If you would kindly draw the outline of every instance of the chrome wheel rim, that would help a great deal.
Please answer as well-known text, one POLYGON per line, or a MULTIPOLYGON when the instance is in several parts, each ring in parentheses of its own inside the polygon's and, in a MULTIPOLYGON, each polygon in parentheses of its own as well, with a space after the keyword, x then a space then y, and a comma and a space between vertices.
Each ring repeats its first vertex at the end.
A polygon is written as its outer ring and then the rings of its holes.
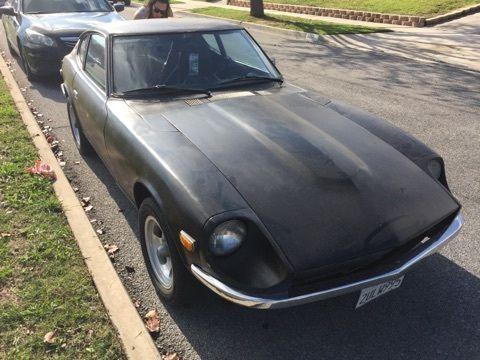
POLYGON ((78 127, 78 122, 75 113, 71 104, 68 105, 69 111, 69 117, 72 133, 78 148, 80 145, 80 131, 78 127))
POLYGON ((168 291, 172 289, 173 285, 173 272, 170 252, 164 232, 158 223, 155 217, 151 216, 148 216, 145 221, 144 229, 145 233, 146 248, 151 266, 156 279, 164 289, 168 291))

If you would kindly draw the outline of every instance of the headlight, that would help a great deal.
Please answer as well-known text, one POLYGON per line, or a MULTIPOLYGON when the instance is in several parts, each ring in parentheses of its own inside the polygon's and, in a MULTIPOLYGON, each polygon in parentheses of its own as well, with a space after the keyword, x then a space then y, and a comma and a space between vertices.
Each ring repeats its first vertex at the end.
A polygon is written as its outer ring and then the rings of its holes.
POLYGON ((247 228, 245 224, 241 221, 237 220, 231 220, 223 223, 216 227, 212 234, 210 238, 209 245, 210 250, 214 255, 219 256, 223 256, 231 254, 239 248, 247 234, 247 228))
POLYGON ((432 176, 433 177, 439 181, 442 173, 442 165, 440 161, 436 159, 432 160, 428 163, 428 170, 432 176))
POLYGON ((53 46, 55 44, 54 43, 53 39, 47 36, 36 31, 30 29, 26 29, 26 39, 31 43, 35 45, 53 46))

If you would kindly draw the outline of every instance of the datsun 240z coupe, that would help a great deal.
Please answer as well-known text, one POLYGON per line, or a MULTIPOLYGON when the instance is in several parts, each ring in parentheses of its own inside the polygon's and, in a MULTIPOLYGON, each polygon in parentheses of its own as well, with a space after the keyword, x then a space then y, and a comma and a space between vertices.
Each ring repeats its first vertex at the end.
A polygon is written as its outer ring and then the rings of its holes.
POLYGON ((166 300, 179 301, 188 293, 190 274, 219 295, 237 304, 257 308, 278 308, 300 304, 361 290, 357 307, 401 285, 405 272, 453 238, 463 226, 460 205, 449 191, 442 158, 422 143, 399 129, 371 115, 284 82, 274 64, 244 28, 227 22, 195 19, 168 19, 160 21, 127 21, 93 28, 82 35, 76 47, 63 61, 63 92, 67 99, 69 119, 75 143, 82 155, 95 150, 127 196, 139 209, 139 234, 146 265, 157 292, 166 300))

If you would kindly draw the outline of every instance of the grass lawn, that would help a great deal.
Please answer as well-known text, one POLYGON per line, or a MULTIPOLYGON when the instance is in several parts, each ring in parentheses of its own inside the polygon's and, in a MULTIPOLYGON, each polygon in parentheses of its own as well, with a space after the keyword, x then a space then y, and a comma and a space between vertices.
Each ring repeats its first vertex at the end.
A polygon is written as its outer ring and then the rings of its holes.
POLYGON ((396 14, 424 16, 427 18, 446 13, 459 8, 479 3, 479 0, 265 0, 265 2, 314 6, 331 8, 357 10, 375 12, 396 14))
POLYGON ((367 33, 387 31, 386 29, 352 25, 338 24, 317 20, 310 20, 297 17, 278 15, 265 15, 265 17, 260 19, 255 17, 250 16, 248 11, 215 7, 208 7, 204 8, 197 8, 190 11, 194 13, 207 15, 236 20, 249 22, 287 29, 296 30, 323 35, 349 34, 356 33, 367 33))
POLYGON ((38 156, 17 112, 3 80, 0 75, 0 359, 42 359, 49 358, 82 359, 86 358, 121 359, 124 355, 114 329, 99 298, 59 203, 48 180, 27 174, 25 168, 33 165, 38 156), (56 334, 52 344, 44 343, 44 336, 53 330, 56 334))

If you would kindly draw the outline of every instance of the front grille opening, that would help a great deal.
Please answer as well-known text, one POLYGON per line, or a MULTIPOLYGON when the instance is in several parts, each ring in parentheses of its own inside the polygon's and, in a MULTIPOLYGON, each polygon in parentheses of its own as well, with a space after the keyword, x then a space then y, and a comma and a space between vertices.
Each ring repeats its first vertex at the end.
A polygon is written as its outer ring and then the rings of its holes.
POLYGON ((412 255, 426 247, 432 242, 438 239, 444 232, 451 223, 456 215, 456 213, 454 213, 424 233, 418 236, 402 246, 391 251, 386 252, 380 256, 374 257, 380 253, 374 254, 371 261, 367 261, 364 265, 355 267, 355 266, 346 267, 340 271, 333 273, 319 275, 304 279, 295 279, 289 291, 290 296, 298 296, 361 280, 367 278, 396 269, 407 261, 412 255))

